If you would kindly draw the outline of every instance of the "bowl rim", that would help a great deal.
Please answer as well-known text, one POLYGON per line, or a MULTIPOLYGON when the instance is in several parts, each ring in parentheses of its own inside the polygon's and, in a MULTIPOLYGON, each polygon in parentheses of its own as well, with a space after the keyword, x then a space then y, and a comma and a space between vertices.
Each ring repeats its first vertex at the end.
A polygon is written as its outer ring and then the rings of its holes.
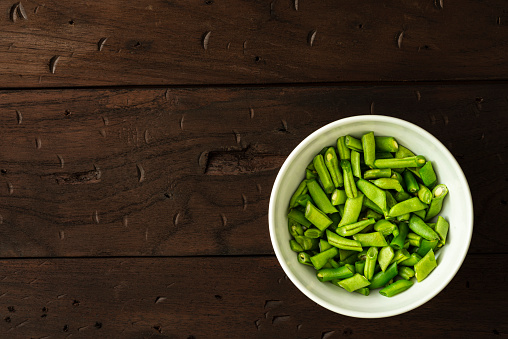
POLYGON ((270 236, 273 248, 277 258, 285 273, 296 287, 305 295, 318 304, 334 312, 351 317, 362 318, 381 318, 394 316, 408 312, 422 305, 430 300, 442 291, 449 283, 453 279, 465 260, 471 242, 474 224, 474 212, 471 191, 464 173, 455 158, 451 153, 437 138, 427 131, 417 125, 402 119, 388 116, 374 115, 360 115, 356 116, 339 119, 321 127, 309 135, 295 147, 286 159, 280 169, 274 182, 270 196, 268 216, 270 236), (306 147, 319 135, 337 127, 339 125, 353 123, 359 123, 367 121, 372 122, 378 122, 393 123, 407 128, 416 130, 420 133, 425 135, 448 157, 454 172, 456 172, 461 185, 465 188, 466 197, 465 198, 468 204, 470 225, 467 240, 467 246, 463 246, 458 254, 460 258, 451 269, 449 274, 429 293, 424 297, 397 309, 379 312, 364 312, 346 309, 322 299, 306 288, 296 277, 289 268, 276 241, 275 226, 275 203, 277 199, 277 194, 281 186, 282 178, 300 151, 306 147))

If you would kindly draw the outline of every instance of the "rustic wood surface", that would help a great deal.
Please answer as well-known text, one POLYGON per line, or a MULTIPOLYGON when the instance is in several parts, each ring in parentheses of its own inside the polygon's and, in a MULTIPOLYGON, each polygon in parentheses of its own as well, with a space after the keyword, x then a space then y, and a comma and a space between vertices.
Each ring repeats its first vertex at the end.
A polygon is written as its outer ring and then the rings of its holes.
POLYGON ((442 0, 388 1, 284 0, 230 1, 206 0, 174 1, 164 0, 142 1, 66 1, 52 0, 41 2, 31 0, 22 2, 28 19, 10 15, 13 3, 5 2, 1 5, 4 14, 0 19, 3 34, 0 44, 0 87, 24 87, 120 85, 288 83, 295 82, 508 79, 508 6, 504 0, 447 2, 442 0))
POLYGON ((274 257, 142 258, 109 258, 34 260, 1 260, 0 333, 2 337, 103 338, 285 338, 399 337, 403 334, 421 338, 439 337, 466 338, 480 338, 508 332, 508 310, 500 292, 507 279, 508 255, 477 255, 469 256, 455 278, 437 297, 415 310, 397 317, 380 319, 356 319, 336 314, 322 308, 303 295, 286 277, 274 257), (492 274, 492 266, 502 273, 492 274), (496 291, 487 295, 486 290, 496 291))
POLYGON ((27 1, 2 3, 0 51, 0 338, 371 338, 376 337, 475 338, 508 336, 507 250, 508 152, 508 4, 501 0, 448 2, 440 0, 346 2, 330 0, 184 1, 159 0, 147 1, 27 1), (305 297, 284 274, 273 253, 268 231, 267 213, 271 188, 280 166, 294 147, 316 129, 340 118, 363 114, 378 114, 401 118, 423 127, 448 147, 464 171, 473 195, 475 219, 473 239, 465 262, 454 279, 437 297, 411 312, 385 319, 355 319, 330 312, 305 297))

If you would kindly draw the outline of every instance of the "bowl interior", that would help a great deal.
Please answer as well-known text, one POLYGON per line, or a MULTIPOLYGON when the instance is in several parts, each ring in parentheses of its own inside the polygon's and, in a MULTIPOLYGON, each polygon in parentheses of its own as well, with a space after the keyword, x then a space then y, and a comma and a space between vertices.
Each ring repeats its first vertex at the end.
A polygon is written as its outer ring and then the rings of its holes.
POLYGON ((450 152, 434 137, 420 127, 399 119, 381 116, 358 116, 339 120, 327 125, 310 135, 292 152, 283 165, 274 184, 270 201, 269 220, 271 238, 275 253, 286 274, 301 291, 318 304, 335 312, 353 317, 372 318, 386 317, 406 312, 419 306, 438 294, 449 282, 459 269, 467 253, 472 233, 473 223, 473 210, 470 190, 462 170, 450 152), (290 237, 287 226, 288 202, 299 184, 303 180, 306 167, 316 154, 325 146, 335 145, 337 137, 348 134, 359 137, 367 131, 374 131, 376 136, 394 136, 400 144, 432 161, 440 183, 446 184, 449 190, 440 215, 446 218, 450 224, 447 243, 436 255, 438 266, 422 283, 415 283, 411 289, 392 298, 382 297, 376 289, 368 297, 355 293, 350 293, 329 283, 321 283, 315 278, 315 269, 298 263, 296 255, 289 247, 290 237))

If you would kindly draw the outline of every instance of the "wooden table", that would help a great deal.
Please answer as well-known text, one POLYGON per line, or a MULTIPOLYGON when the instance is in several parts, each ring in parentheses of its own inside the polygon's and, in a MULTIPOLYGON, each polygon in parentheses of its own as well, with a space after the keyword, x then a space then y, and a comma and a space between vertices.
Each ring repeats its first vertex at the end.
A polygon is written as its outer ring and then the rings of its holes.
POLYGON ((449 2, 441 0, 391 1, 283 0, 95 1, 26 1, 1 4, 0 81, 0 338, 246 338, 437 337, 476 338, 508 334, 507 251, 508 149, 508 4, 503 0, 449 2), (470 184, 475 208, 474 234, 468 256, 455 278, 437 297, 410 313, 386 319, 357 319, 335 314, 310 301, 288 280, 273 253, 268 231, 267 212, 272 184, 283 161, 293 148, 315 129, 338 119, 363 113, 399 117, 423 127, 444 143, 458 160, 470 184))

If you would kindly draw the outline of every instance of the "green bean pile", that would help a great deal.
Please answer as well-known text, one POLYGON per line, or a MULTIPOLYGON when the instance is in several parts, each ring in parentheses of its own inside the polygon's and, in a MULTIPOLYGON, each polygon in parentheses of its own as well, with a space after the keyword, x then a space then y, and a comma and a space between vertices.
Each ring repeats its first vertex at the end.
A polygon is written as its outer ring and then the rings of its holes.
POLYGON ((448 190, 444 184, 439 184, 431 162, 421 155, 416 155, 407 148, 401 145, 392 137, 375 136, 373 132, 368 132, 359 139, 349 135, 338 138, 336 147, 324 147, 307 167, 305 177, 293 195, 289 204, 288 225, 291 236, 290 247, 296 252, 299 263, 314 267, 317 271, 317 279, 322 282, 329 282, 348 291, 368 295, 372 289, 382 288, 379 292, 382 296, 391 297, 408 289, 413 285, 413 276, 420 283, 437 267, 435 252, 445 245, 449 224, 441 215, 431 222, 439 213, 448 190))

